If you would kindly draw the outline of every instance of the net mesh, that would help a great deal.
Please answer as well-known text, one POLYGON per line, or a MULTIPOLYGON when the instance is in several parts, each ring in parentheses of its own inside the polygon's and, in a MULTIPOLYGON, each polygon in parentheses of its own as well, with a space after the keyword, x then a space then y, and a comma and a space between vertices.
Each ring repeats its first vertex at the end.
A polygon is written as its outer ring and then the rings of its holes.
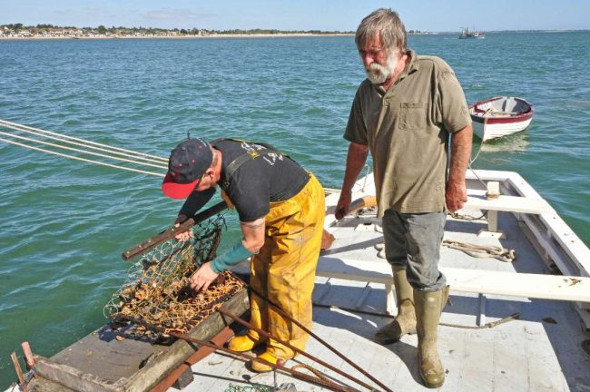
POLYGON ((225 223, 223 215, 218 215, 192 228, 194 236, 191 241, 179 242, 174 239, 168 240, 141 256, 130 268, 125 283, 112 297, 103 310, 113 327, 123 331, 126 337, 159 339, 165 337, 172 332, 186 334, 240 290, 244 288, 245 284, 228 271, 222 272, 206 291, 194 292, 189 286, 189 277, 201 264, 214 258, 225 223))

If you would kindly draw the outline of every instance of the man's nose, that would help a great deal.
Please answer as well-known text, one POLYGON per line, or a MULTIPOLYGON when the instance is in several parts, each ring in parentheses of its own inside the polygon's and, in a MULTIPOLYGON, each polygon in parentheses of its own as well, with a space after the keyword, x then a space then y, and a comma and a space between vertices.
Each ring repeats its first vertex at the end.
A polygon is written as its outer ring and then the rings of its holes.
POLYGON ((361 58, 365 66, 371 65, 374 61, 374 59, 372 55, 368 53, 365 53, 361 55, 361 58))

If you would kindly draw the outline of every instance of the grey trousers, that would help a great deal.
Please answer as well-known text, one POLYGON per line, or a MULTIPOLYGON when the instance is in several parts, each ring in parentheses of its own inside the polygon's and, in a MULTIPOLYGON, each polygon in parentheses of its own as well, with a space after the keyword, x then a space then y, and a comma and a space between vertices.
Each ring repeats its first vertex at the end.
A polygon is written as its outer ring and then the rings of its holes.
POLYGON ((437 269, 440 256, 440 249, 443 238, 446 219, 446 212, 415 214, 400 213, 390 209, 385 211, 382 221, 383 232, 385 241, 385 251, 387 260, 392 266, 406 269, 408 281, 415 290, 428 292, 441 290, 446 284, 446 277, 437 269))

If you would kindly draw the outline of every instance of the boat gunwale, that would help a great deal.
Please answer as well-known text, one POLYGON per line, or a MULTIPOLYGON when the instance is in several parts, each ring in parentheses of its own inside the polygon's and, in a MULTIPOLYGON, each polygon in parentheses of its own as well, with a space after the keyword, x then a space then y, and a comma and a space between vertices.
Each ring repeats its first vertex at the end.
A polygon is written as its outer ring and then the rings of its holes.
POLYGON ((534 112, 534 105, 525 99, 519 97, 503 96, 497 96, 486 100, 479 101, 469 106, 469 112, 472 120, 481 123, 492 124, 523 122, 533 118, 534 112), (487 111, 480 108, 481 105, 502 99, 506 99, 511 98, 522 102, 528 106, 527 110, 511 113, 507 116, 498 117, 490 115, 488 115, 487 111))

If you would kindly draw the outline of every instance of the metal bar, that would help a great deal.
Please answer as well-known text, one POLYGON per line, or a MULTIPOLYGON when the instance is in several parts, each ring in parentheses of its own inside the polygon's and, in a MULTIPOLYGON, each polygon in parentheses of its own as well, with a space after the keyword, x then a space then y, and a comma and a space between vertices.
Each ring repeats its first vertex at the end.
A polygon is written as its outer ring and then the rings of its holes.
MULTIPOLYGON (((150 392, 163 392, 167 391, 182 374, 185 371, 198 362, 215 351, 214 349, 206 347, 200 347, 196 352, 187 359, 161 382, 156 386, 152 388, 150 392)), ((216 345, 222 345, 230 338, 235 335, 229 327, 226 327, 217 335, 211 341, 216 345)))
MULTIPOLYGON (((236 351, 231 350, 222 346, 218 345, 182 334, 173 332, 169 332, 169 336, 202 346, 228 353, 241 358, 262 363, 274 369, 278 369, 288 373, 294 377, 302 380, 308 382, 325 387, 336 392, 362 392, 354 388, 337 384, 327 379, 323 379, 319 377, 313 377, 295 370, 291 369, 280 364, 274 364, 259 358, 236 351)), ((157 327, 147 323, 137 318, 129 318, 129 320, 150 330, 158 332, 163 332, 163 328, 157 327)))
POLYGON ((146 240, 123 252, 122 256, 124 260, 128 260, 138 255, 146 252, 161 243, 172 238, 177 234, 185 231, 197 224, 221 212, 227 208, 225 201, 222 201, 189 218, 177 227, 173 226, 158 234, 146 240))
POLYGON ((169 335, 173 337, 197 344, 197 345, 211 348, 253 361, 257 361, 273 368, 274 369, 278 369, 286 372, 299 379, 322 386, 337 392, 361 392, 354 388, 337 384, 329 380, 311 376, 284 366, 278 363, 274 364, 254 356, 248 355, 240 352, 234 351, 218 345, 198 339, 189 337, 185 335, 171 332, 169 335))
POLYGON ((268 339, 272 339, 300 354, 312 360, 349 379, 366 388, 370 391, 377 391, 375 388, 369 385, 347 373, 331 365, 316 357, 315 357, 285 341, 281 340, 269 333, 261 329, 256 327, 242 319, 221 309, 217 309, 218 312, 251 329, 268 339))
POLYGON ((249 288, 251 292, 267 302, 277 310, 281 315, 295 324, 326 347, 346 362, 364 375, 372 381, 388 392, 394 392, 369 373, 363 369, 355 363, 349 359, 310 330, 305 326, 298 321, 294 319, 288 314, 279 306, 275 304, 269 299, 267 297, 263 296, 250 286, 249 288))
MULTIPOLYGON (((457 328, 468 329, 482 329, 493 328, 501 324, 520 318, 520 313, 514 313, 501 319, 493 322, 489 322, 484 325, 480 326, 474 326, 464 325, 445 323, 440 322, 439 325, 441 326, 457 328)), ((350 308, 331 305, 327 304, 313 303, 313 306, 320 307, 337 310, 347 311, 347 312, 363 314, 380 317, 387 318, 395 318, 394 315, 379 313, 380 312, 365 311, 357 309, 350 308)))

